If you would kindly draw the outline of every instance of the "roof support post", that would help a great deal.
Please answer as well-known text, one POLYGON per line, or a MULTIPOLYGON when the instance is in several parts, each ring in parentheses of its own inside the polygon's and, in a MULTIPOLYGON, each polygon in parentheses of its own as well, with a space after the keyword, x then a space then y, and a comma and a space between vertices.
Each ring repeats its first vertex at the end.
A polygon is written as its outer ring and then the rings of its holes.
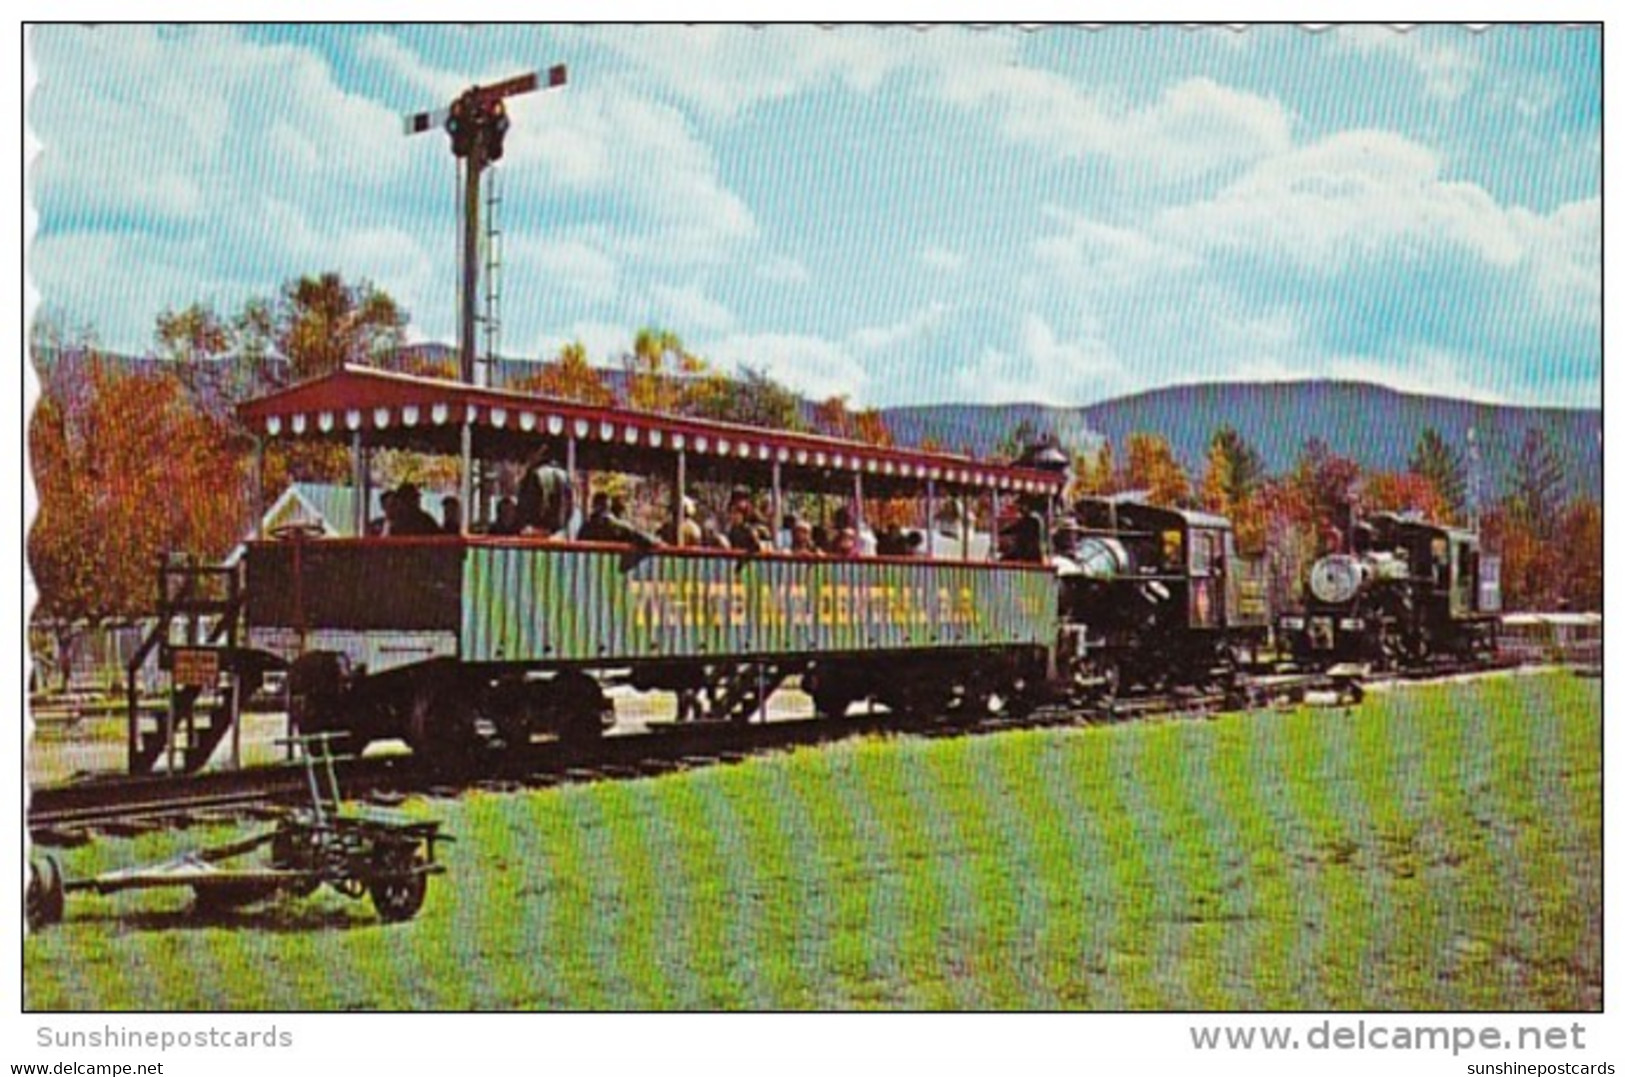
POLYGON ((684 525, 685 519, 684 506, 686 498, 687 473, 686 462, 686 450, 678 449, 676 455, 676 473, 672 511, 674 545, 684 545, 684 525))
POLYGON ((470 506, 472 506, 472 493, 474 485, 473 425, 466 417, 461 429, 461 461, 459 495, 463 507, 461 533, 466 535, 470 506))
POLYGON ((990 541, 988 555, 988 560, 995 561, 999 559, 1000 536, 999 531, 1001 501, 999 491, 996 486, 992 491, 992 518, 990 522, 990 541))
POLYGON ((352 492, 354 497, 353 514, 353 534, 357 537, 366 537, 368 528, 368 490, 367 461, 362 441, 361 431, 358 429, 352 433, 350 451, 351 456, 352 492))
MULTIPOLYGON (((571 491, 571 502, 573 506, 589 505, 590 490, 578 486, 577 465, 577 439, 573 433, 567 437, 565 467, 571 491)), ((573 538, 570 529, 571 520, 565 520, 563 538, 573 538)))
POLYGON ((935 558, 936 511, 935 481, 928 479, 926 486, 926 544, 925 549, 926 557, 935 558))
POLYGON ((864 525, 864 494, 862 473, 857 471, 854 475, 854 505, 853 518, 856 535, 861 547, 861 536, 864 525))
POLYGON ((777 545, 784 526, 784 520, 781 463, 775 458, 772 465, 771 524, 774 545, 777 545))

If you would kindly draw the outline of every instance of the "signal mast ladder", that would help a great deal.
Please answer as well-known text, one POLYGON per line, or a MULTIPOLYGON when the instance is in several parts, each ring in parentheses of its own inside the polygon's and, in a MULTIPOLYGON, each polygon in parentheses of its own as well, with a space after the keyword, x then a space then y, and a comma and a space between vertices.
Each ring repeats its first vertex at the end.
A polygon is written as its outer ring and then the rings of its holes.
POLYGON ((239 566, 198 565, 187 559, 172 558, 159 565, 157 622, 127 664, 128 767, 131 774, 154 773, 162 763, 166 771, 191 773, 204 768, 229 733, 231 766, 240 766, 240 716, 243 700, 263 684, 265 659, 239 647, 246 593, 239 566), (139 673, 155 649, 168 683, 164 707, 142 707, 139 673))

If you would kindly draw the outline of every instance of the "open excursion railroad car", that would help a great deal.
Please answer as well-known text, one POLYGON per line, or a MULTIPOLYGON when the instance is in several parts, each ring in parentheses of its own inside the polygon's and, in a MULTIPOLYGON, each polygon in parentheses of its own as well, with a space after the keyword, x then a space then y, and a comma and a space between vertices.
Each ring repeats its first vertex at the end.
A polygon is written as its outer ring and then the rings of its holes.
MULTIPOLYGON (((1016 501, 1048 514, 1066 479, 1052 471, 981 463, 962 457, 567 402, 431 379, 347 367, 333 374, 244 404, 239 413, 265 439, 321 440, 350 448, 356 507, 369 505, 373 452, 392 447, 460 459, 464 523, 458 534, 321 539, 296 531, 249 542, 245 562, 244 641, 248 649, 289 663, 290 706, 302 730, 342 729, 362 741, 400 736, 419 749, 458 751, 487 741, 520 742, 539 732, 590 740, 612 714, 604 688, 613 683, 677 692, 688 717, 746 720, 789 678, 799 678, 822 714, 841 715, 853 701, 871 697, 898 711, 940 711, 1016 702, 1054 668, 1058 601, 1056 575, 1043 563, 972 559, 977 518, 990 524, 1016 501), (526 461, 544 444, 565 467, 579 504, 605 473, 652 479, 678 533, 687 492, 698 484, 746 489, 761 503, 766 533, 779 536, 790 497, 845 509, 862 529, 866 503, 910 501, 922 508, 925 524, 916 556, 810 555, 486 533, 497 501, 487 490, 495 463, 526 461), (938 525, 952 504, 957 525, 947 537, 938 525)), ((357 519, 353 532, 366 536, 372 521, 357 519)))

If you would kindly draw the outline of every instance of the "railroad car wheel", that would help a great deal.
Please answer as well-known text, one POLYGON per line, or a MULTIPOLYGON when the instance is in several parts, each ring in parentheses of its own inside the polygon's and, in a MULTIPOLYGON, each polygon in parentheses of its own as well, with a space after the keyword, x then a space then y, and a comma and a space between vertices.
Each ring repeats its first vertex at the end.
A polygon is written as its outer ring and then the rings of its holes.
MULTIPOLYGON (((351 677, 348 660, 344 655, 335 652, 315 651, 300 656, 289 667, 287 675, 288 708, 292 725, 302 733, 346 731, 344 703, 351 677)), ((345 746, 351 750, 359 750, 355 744, 345 746)))
POLYGON ((42 863, 31 861, 29 867, 29 880, 26 896, 26 922, 31 931, 62 921, 65 907, 65 893, 60 868, 54 857, 46 857, 42 863))
POLYGON ((427 875, 416 870, 427 862, 419 849, 405 846, 393 846, 379 849, 375 855, 376 874, 367 880, 367 889, 380 919, 385 922, 400 922, 412 919, 421 908, 425 899, 427 887, 427 875))
POLYGON ((567 672, 559 675, 551 684, 550 701, 558 716, 559 738, 565 743, 579 747, 595 744, 601 739, 606 728, 613 724, 613 706, 596 680, 580 672, 567 672))
POLYGON ((467 686, 449 678, 419 685, 412 697, 407 722, 407 740, 415 753, 428 755, 440 762, 454 766, 472 762, 482 746, 475 723, 474 692, 467 686))

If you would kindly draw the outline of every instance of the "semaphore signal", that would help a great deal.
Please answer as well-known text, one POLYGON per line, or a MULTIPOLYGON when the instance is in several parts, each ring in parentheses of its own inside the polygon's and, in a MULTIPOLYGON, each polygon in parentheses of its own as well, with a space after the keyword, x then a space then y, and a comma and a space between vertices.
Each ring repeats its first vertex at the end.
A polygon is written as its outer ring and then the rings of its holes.
POLYGON ((462 161, 465 179, 461 227, 460 376, 465 383, 477 383, 476 344, 476 307, 479 284, 480 182, 483 171, 502 158, 505 137, 510 125, 504 100, 540 89, 564 86, 568 77, 565 65, 560 63, 548 69, 545 76, 535 71, 487 86, 473 85, 443 109, 416 113, 405 117, 405 133, 410 136, 439 127, 447 131, 454 156, 462 161))

